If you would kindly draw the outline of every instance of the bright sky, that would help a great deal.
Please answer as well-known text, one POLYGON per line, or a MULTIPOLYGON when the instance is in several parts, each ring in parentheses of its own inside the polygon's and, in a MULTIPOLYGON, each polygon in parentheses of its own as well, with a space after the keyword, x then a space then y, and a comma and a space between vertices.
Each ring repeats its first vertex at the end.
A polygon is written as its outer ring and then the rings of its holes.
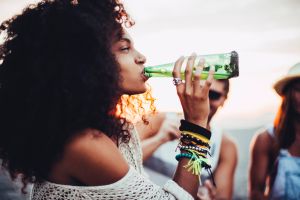
MULTIPOLYGON (((240 54, 240 77, 232 79, 229 98, 224 107, 217 115, 216 120, 226 128, 237 128, 261 125, 271 121, 279 103, 279 98, 272 89, 272 84, 285 73, 290 66, 300 61, 300 0, 294 0, 242 0, 229 0, 225 1, 211 0, 153 0, 149 1, 141 0, 124 0, 127 9, 136 22, 135 27, 128 29, 134 40, 136 48, 140 50, 147 58, 147 65, 161 64, 173 61, 181 55, 188 55, 193 52, 200 54, 217 53, 223 53, 235 50, 240 54)), ((165 78, 153 78, 148 81, 153 89, 154 95, 157 99, 157 106, 160 111, 182 111, 171 79, 165 78)), ((33 2, 36 0, 0 0, 0 21, 17 12, 29 2, 33 2)))

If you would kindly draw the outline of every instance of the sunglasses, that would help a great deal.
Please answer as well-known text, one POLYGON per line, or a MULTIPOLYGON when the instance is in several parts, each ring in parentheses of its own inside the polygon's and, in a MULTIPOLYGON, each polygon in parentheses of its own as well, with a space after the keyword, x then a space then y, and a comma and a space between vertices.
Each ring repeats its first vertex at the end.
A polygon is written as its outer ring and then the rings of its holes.
POLYGON ((209 99, 212 100, 218 100, 224 95, 222 93, 214 90, 209 90, 209 99))

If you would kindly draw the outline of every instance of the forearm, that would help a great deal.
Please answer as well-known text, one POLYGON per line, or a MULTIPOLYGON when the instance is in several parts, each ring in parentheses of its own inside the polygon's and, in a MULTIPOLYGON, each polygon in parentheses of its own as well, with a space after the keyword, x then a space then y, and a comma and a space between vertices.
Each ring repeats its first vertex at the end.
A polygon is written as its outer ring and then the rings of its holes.
POLYGON ((217 186, 216 191, 216 199, 219 200, 231 200, 232 198, 233 188, 233 184, 232 182, 228 182, 228 186, 223 186, 219 184, 218 185, 218 181, 216 181, 217 186))
POLYGON ((189 160, 185 158, 184 158, 179 161, 173 180, 179 185, 188 192, 196 199, 199 186, 199 178, 198 176, 193 174, 187 170, 184 166, 187 165, 187 164, 189 160))
POLYGON ((151 138, 146 139, 141 142, 143 155, 143 159, 144 161, 148 159, 160 146, 161 145, 166 142, 164 139, 164 138, 155 137, 151 137, 151 138))

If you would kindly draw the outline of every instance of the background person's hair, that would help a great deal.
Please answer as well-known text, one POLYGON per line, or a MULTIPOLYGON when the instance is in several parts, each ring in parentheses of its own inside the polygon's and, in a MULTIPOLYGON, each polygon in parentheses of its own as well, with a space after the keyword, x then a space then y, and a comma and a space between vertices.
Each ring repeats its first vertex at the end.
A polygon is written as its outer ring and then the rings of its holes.
MULTIPOLYGON (((9 170, 12 176, 23 173, 23 183, 40 181, 46 178, 53 163, 59 159, 65 145, 72 136, 87 128, 94 128, 102 131, 110 137, 121 138, 124 143, 130 139, 127 120, 121 120, 115 115, 116 107, 121 95, 119 87, 120 78, 119 76, 120 68, 111 51, 112 42, 120 39, 123 33, 122 25, 130 26, 134 23, 127 14, 122 5, 116 0, 81 0, 76 1, 66 0, 46 0, 35 5, 31 5, 24 10, 22 14, 16 16, 2 23, 0 27, 0 33, 6 33, 5 41, 0 47, 0 157, 3 161, 2 165, 9 170)), ((130 105, 130 102, 126 102, 125 107, 130 105)))
POLYGON ((277 144, 279 149, 284 148, 288 148, 294 142, 296 135, 294 125, 295 121, 295 117, 299 116, 296 112, 293 107, 293 93, 292 88, 294 83, 298 81, 300 81, 300 79, 296 79, 296 80, 290 82, 285 88, 284 93, 282 96, 282 102, 280 107, 278 111, 274 122, 275 134, 277 138, 277 144))

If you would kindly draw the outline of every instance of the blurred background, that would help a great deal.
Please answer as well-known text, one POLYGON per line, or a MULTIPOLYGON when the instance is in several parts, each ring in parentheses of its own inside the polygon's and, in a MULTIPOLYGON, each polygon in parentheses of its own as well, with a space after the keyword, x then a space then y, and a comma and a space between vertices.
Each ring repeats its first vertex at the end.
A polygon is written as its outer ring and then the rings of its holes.
MULTIPOLYGON (((222 53, 234 50, 238 52, 240 57, 240 77, 231 79, 231 84, 229 97, 223 108, 216 114, 215 123, 223 127, 225 132, 235 140, 238 148, 239 159, 235 177, 234 199, 247 199, 247 190, 249 155, 249 144, 256 131, 272 123, 280 103, 280 99, 272 88, 274 82, 287 72, 289 67, 300 61, 300 1, 296 0, 245 0, 241 1, 237 0, 218 1, 214 0, 177 0, 167 1, 155 0, 149 1, 131 0, 125 2, 131 15, 136 22, 135 26, 130 29, 131 34, 135 41, 136 47, 147 56, 147 65, 155 65, 175 61, 180 55, 189 55, 193 52, 199 54, 222 53)), ((153 89, 154 95, 157 99, 157 106, 159 110, 180 112, 181 108, 177 98, 175 88, 172 84, 172 79, 166 78, 153 78, 148 81, 153 89)))
MULTIPOLYGON (((238 52, 240 57, 240 77, 231 80, 229 97, 224 107, 216 116, 215 123, 219 124, 237 143, 239 152, 239 161, 235 179, 235 199, 247 199, 247 184, 249 152, 249 143, 254 133, 259 129, 272 122, 281 101, 272 88, 273 83, 287 72, 288 68, 300 60, 300 0, 229 0, 225 1, 211 0, 153 0, 149 1, 135 0, 124 0, 127 9, 136 23, 129 31, 135 43, 135 47, 147 57, 147 66, 175 61, 181 55, 189 55, 193 52, 199 54, 224 53, 234 50, 238 52)), ((148 81, 152 88, 158 110, 163 111, 182 112, 176 94, 171 78, 152 78, 148 81)), ((35 0, 0 0, 0 22, 12 15, 20 12, 22 8, 35 0)))

